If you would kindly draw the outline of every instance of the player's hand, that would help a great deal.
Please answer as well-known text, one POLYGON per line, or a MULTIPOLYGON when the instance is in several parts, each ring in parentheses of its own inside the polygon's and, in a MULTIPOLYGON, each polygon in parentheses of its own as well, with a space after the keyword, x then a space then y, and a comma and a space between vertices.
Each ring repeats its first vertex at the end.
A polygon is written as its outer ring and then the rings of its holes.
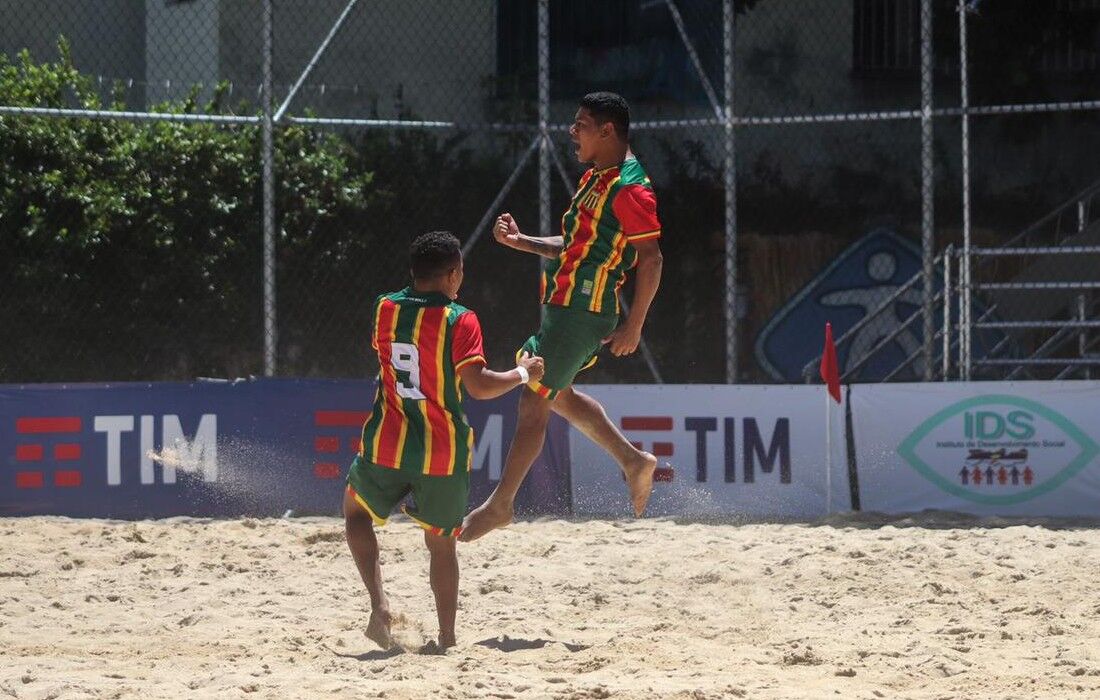
POLYGON ((536 356, 531 356, 526 350, 522 355, 518 363, 522 367, 528 371, 531 380, 540 382, 544 375, 545 371, 544 361, 542 357, 536 356))
POLYGON ((519 248, 520 244, 520 232, 516 223, 509 213, 505 213, 497 217, 493 227, 493 235, 497 242, 512 248, 519 248))
POLYGON ((641 340, 641 328, 636 328, 631 324, 627 323, 615 329, 608 337, 603 340, 603 344, 608 345, 611 352, 614 356, 620 357, 632 354, 636 351, 641 340))

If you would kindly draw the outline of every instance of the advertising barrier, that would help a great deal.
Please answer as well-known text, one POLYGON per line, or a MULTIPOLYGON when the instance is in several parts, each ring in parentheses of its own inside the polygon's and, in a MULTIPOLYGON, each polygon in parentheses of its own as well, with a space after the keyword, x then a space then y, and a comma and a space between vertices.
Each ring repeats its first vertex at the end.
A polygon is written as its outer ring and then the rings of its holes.
MULTIPOLYGON (((358 449, 361 428, 375 397, 373 381, 267 379, 184 383, 154 383, 0 386, 0 515, 54 514, 81 517, 143 518, 177 516, 275 516, 291 510, 301 513, 338 514, 346 470, 358 449)), ((518 391, 497 400, 467 402, 468 418, 476 434, 470 501, 474 506, 487 496, 498 478, 514 428, 518 391)), ((564 514, 569 512, 568 439, 564 421, 552 421, 545 450, 533 468, 516 502, 520 514, 564 514)))
POLYGON ((1034 382, 937 383, 854 386, 851 391, 856 462, 863 510, 896 512, 936 509, 988 515, 1021 516, 1100 516, 1100 382, 1081 381, 1034 382))
MULTIPOLYGON (((807 519, 827 514, 826 396, 821 386, 594 385, 578 387, 598 400, 631 441, 671 465, 671 469, 660 468, 648 514, 662 516, 721 517, 735 516, 782 519, 807 519)), ((575 431, 570 439, 574 512, 580 515, 622 516, 631 512, 620 469, 601 448, 575 431)), ((832 480, 835 508, 848 509, 842 408, 833 403, 832 480)))
MULTIPOLYGON (((666 516, 804 520, 854 508, 894 513, 939 509, 984 515, 1027 516, 1100 516, 1100 381, 854 385, 845 393, 850 404, 832 404, 821 386, 594 385, 579 388, 597 398, 629 439, 661 460, 648 515, 666 516)), ((0 515, 58 514, 77 517, 274 516, 287 512, 337 514, 348 464, 358 449, 360 430, 373 399, 374 382, 276 379, 181 383, 0 386, 0 515)), ((629 516, 630 509, 620 469, 601 448, 554 416, 543 453, 531 471, 516 503, 519 515, 629 516)), ((467 401, 468 418, 476 433, 470 506, 484 500, 499 478, 514 429, 518 391, 495 401, 467 401)))

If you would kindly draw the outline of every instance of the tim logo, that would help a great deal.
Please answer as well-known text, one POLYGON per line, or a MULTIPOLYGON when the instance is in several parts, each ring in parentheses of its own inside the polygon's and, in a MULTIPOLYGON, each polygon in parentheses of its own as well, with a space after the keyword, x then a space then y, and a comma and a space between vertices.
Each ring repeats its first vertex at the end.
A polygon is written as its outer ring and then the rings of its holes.
POLYGON ((1051 491, 1073 478, 1096 457, 1100 449, 1084 432, 1063 415, 1040 403, 1009 395, 989 395, 958 402, 929 417, 897 447, 899 454, 911 467, 946 492, 977 503, 1004 505, 1024 502, 1051 491))
POLYGON ((318 410, 314 414, 314 423, 316 430, 314 441, 315 459, 312 472, 316 478, 326 480, 339 479, 343 469, 360 450, 363 425, 370 416, 370 412, 318 410))
POLYGON ((19 441, 16 446, 15 458, 17 465, 15 484, 18 489, 34 489, 43 488, 48 484, 60 488, 71 488, 81 486, 85 478, 80 464, 85 452, 80 438, 84 423, 80 417, 29 417, 17 418, 16 431, 19 441))
POLYGON ((175 484, 177 466, 198 474, 206 481, 217 481, 217 415, 203 414, 191 433, 185 431, 179 415, 168 414, 157 417, 152 415, 113 415, 92 417, 90 434, 83 416, 43 416, 21 417, 16 420, 16 487, 21 489, 58 488, 74 488, 88 485, 95 474, 102 474, 108 486, 119 486, 125 481, 122 470, 123 436, 137 431, 139 474, 129 476, 144 485, 155 485, 157 468, 163 484, 175 484), (156 442, 158 422, 160 442, 156 442))
MULTIPOLYGON (((660 459, 677 457, 676 442, 682 445, 680 455, 672 463, 689 464, 694 451, 695 480, 703 484, 712 478, 712 465, 720 460, 711 451, 711 434, 715 433, 721 440, 721 478, 724 483, 755 483, 758 473, 770 474, 778 470, 780 484, 790 484, 792 480, 790 449, 790 422, 788 418, 777 418, 767 439, 757 418, 746 417, 739 420, 733 417, 689 416, 683 419, 682 431, 676 431, 674 418, 670 416, 624 416, 619 423, 627 433, 646 432, 651 442, 631 442, 639 449, 647 449, 660 459)), ((659 466, 654 481, 672 481, 674 477, 673 469, 659 466)))

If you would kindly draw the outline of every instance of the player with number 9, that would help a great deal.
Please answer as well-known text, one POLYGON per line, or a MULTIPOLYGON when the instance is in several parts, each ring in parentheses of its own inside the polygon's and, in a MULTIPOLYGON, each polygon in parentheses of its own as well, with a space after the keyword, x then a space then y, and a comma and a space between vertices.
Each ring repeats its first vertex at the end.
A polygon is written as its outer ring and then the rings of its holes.
POLYGON ((374 409, 364 425, 360 452, 351 465, 343 505, 348 545, 372 601, 367 635, 385 649, 391 645, 391 613, 382 585, 375 525, 384 525, 393 509, 411 493, 415 506, 404 511, 422 527, 431 557, 430 576, 440 627, 437 649, 454 645, 458 587, 458 568, 455 545, 467 506, 474 437, 460 404, 464 392, 477 399, 495 398, 519 386, 543 379, 543 358, 523 355, 514 370, 497 372, 487 369, 479 320, 474 313, 455 302, 464 277, 459 241, 450 233, 438 231, 422 235, 413 242, 410 253, 413 286, 381 296, 376 300, 372 341, 380 366, 374 409))

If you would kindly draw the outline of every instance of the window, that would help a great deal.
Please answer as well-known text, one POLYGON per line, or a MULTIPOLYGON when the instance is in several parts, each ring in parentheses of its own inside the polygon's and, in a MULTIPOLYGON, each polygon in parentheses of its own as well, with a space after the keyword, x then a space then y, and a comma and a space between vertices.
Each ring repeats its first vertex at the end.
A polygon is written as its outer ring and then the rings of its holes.
MULTIPOLYGON (((706 104, 706 96, 664 0, 556 0, 550 4, 551 98, 572 99, 596 88, 617 91, 631 100, 667 100, 676 102, 706 104)), ((530 99, 537 95, 537 3, 515 0, 498 0, 497 76, 501 86, 530 99)), ((720 85, 722 65, 721 2, 717 0, 696 0, 678 4, 687 32, 712 83, 720 85)))
POLYGON ((1100 0, 1055 0, 1052 21, 1045 33, 1045 39, 1040 56, 1040 67, 1045 72, 1070 76, 1085 73, 1094 73, 1100 70, 1100 0))
POLYGON ((860 77, 889 77, 895 75, 908 75, 920 68, 920 0, 854 0, 853 29, 853 73, 860 77))

